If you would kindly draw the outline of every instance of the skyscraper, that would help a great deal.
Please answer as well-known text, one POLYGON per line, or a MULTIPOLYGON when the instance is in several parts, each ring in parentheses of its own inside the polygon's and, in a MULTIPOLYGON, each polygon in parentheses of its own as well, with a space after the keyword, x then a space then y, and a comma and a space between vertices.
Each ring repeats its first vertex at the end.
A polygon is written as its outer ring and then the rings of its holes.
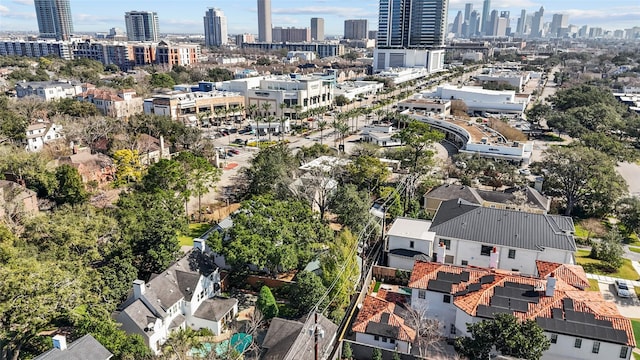
POLYGON ((462 26, 464 22, 463 18, 463 14, 462 11, 458 11, 453 23, 451 32, 455 34, 457 37, 462 35, 462 26))
POLYGON ((257 0, 258 14, 258 42, 272 42, 272 29, 271 6, 271 0, 257 0))
POLYGON ((158 17, 156 12, 144 11, 131 11, 125 13, 125 18, 127 37, 129 41, 144 41, 157 42, 159 37, 159 32, 158 17))
POLYGON ((446 35, 447 7, 448 0, 380 0, 379 17, 378 48, 409 48, 419 49, 443 47, 446 35))
POLYGON ((54 38, 58 40, 68 40, 73 32, 73 26, 69 0, 35 0, 34 2, 39 30, 40 36, 46 38, 54 38))
POLYGON ((481 28, 480 30, 482 34, 486 35, 489 33, 490 21, 490 14, 491 10, 490 9, 491 5, 490 4, 490 0, 484 0, 483 5, 483 9, 481 17, 481 22, 480 24, 481 28))
POLYGON ((532 21, 531 28, 530 37, 534 38, 538 38, 542 37, 543 33, 543 23, 544 9, 542 6, 539 11, 534 14, 532 21))
POLYGON ((347 39, 359 40, 360 39, 366 39, 368 36, 368 20, 364 19, 353 19, 349 20, 344 20, 344 38, 347 39))
POLYGON ((311 36, 312 40, 321 41, 325 40, 324 39, 324 19, 322 18, 311 18, 311 36))
POLYGON ((521 35, 525 33, 526 14, 526 10, 522 8, 520 17, 518 20, 517 24, 516 33, 519 35, 521 35))
POLYGON ((550 36, 553 37, 559 37, 561 33, 561 29, 566 29, 568 26, 568 15, 564 14, 554 14, 552 18, 552 21, 550 27, 550 36))
POLYGON ((469 21, 471 14, 471 13, 473 10, 473 4, 471 3, 467 3, 465 4, 464 21, 469 21))
POLYGON ((205 42, 206 46, 220 46, 228 44, 227 25, 227 20, 222 10, 218 9, 209 8, 205 14, 204 19, 205 42))
POLYGON ((469 22, 467 30, 467 37, 471 37, 476 35, 479 33, 480 23, 480 16, 476 10, 473 10, 470 16, 469 22))

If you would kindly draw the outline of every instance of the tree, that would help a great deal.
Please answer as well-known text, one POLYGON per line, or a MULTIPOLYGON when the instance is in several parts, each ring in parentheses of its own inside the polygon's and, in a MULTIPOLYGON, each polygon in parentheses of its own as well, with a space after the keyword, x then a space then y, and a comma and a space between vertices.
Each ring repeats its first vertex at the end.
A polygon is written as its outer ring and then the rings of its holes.
MULTIPOLYGON (((328 287, 334 284, 329 296, 333 300, 328 306, 337 313, 341 313, 349 305, 350 296, 353 292, 360 276, 360 269, 358 268, 357 255, 358 237, 355 236, 347 229, 341 232, 336 238, 334 242, 330 243, 328 251, 323 254, 320 259, 320 266, 322 270, 322 280, 324 285, 328 287)), ((342 318, 341 317, 333 320, 340 322, 342 318)))
POLYGON ((410 149, 410 161, 409 165, 412 173, 419 174, 424 174, 427 170, 434 152, 428 150, 434 142, 438 142, 444 138, 443 133, 432 129, 428 124, 418 121, 410 121, 408 125, 398 133, 393 135, 393 138, 398 140, 410 149))
POLYGON ((338 215, 338 221, 344 226, 350 229, 356 234, 360 232, 368 222, 370 217, 369 211, 371 207, 371 202, 365 191, 358 191, 356 186, 352 184, 345 184, 338 187, 331 198, 329 207, 334 214, 338 215))
POLYGON ((193 154, 194 153, 183 151, 174 159, 182 164, 185 169, 186 180, 188 187, 198 196, 198 205, 199 221, 202 221, 201 200, 202 196, 211 190, 214 185, 219 179, 221 175, 221 170, 215 167, 204 158, 193 154))
POLYGON ((115 151, 113 157, 116 169, 114 184, 116 186, 120 186, 132 182, 136 182, 140 180, 142 176, 142 167, 137 150, 122 149, 115 151))
POLYGON ((565 204, 565 215, 570 216, 573 212, 575 207, 579 206, 587 213, 604 215, 609 212, 622 194, 628 188, 623 178, 615 172, 615 162, 604 153, 583 146, 561 147, 554 146, 549 148, 543 153, 544 157, 540 164, 534 165, 534 167, 546 169, 544 188, 550 195, 563 197, 565 204))
POLYGON ((348 182, 356 185, 359 189, 368 191, 370 193, 377 191, 379 186, 385 182, 391 173, 384 164, 377 158, 369 156, 360 156, 347 165, 346 169, 348 182))
POLYGON ((247 195, 276 194, 282 194, 283 189, 287 189, 290 182, 297 167, 297 163, 289 147, 285 144, 276 144, 276 145, 261 149, 259 153, 251 160, 251 167, 245 169, 244 174, 248 183, 247 190, 247 195))
POLYGON ((398 352, 394 352, 393 355, 392 360, 401 360, 400 354, 398 352))
POLYGON ((373 348, 372 355, 371 359, 374 360, 381 360, 383 359, 382 352, 379 348, 375 347, 377 348, 373 348))
POLYGON ((497 314, 494 320, 484 320, 479 323, 467 323, 467 329, 471 336, 456 339, 456 350, 463 355, 473 359, 487 359, 493 346, 503 355, 526 359, 537 360, 541 358, 543 353, 550 347, 550 342, 543 330, 534 320, 528 320, 520 322, 516 317, 510 314, 497 314))
POLYGON ((258 297, 256 303, 256 308, 263 314, 266 319, 271 319, 277 316, 279 311, 276 301, 269 287, 267 286, 262 286, 258 297))
POLYGON ((163 352, 165 353, 173 352, 179 360, 186 359, 187 353, 191 348, 202 348, 203 344, 198 340, 198 332, 187 326, 186 328, 177 330, 170 333, 169 337, 163 347, 163 352))
POLYGON ((53 195, 55 201, 57 205, 67 204, 74 205, 80 204, 86 202, 88 198, 88 194, 85 189, 80 175, 77 169, 67 164, 63 164, 56 169, 56 175, 57 185, 53 195))
POLYGON ((421 357, 425 357, 431 352, 438 352, 441 346, 440 343, 442 339, 441 331, 442 327, 442 323, 436 319, 430 318, 428 315, 426 308, 419 308, 407 307, 407 315, 405 318, 408 326, 416 330, 416 338, 413 345, 416 346, 421 357))
POLYGON ((172 87, 176 85, 174 80, 173 79, 169 74, 165 73, 155 73, 151 75, 150 85, 154 88, 167 88, 171 89, 172 87))
MULTIPOLYGON (((320 277, 311 272, 303 271, 297 274, 296 283, 292 287, 289 299, 292 307, 297 310, 297 315, 301 316, 310 312, 322 297, 326 291, 326 287, 324 286, 320 277)), ((324 303, 319 304, 319 308, 323 308, 324 303)))
POLYGON ((606 236, 599 241, 593 244, 590 256, 591 257, 602 261, 602 265, 607 268, 610 272, 614 272, 623 265, 623 261, 624 249, 622 245, 622 237, 615 226, 614 228, 608 232, 606 236))
POLYGON ((629 197, 623 199, 618 203, 617 210, 621 222, 624 226, 627 235, 640 232, 640 200, 636 197, 629 197))
POLYGON ((337 106, 341 107, 350 103, 350 101, 346 96, 342 95, 338 95, 334 97, 334 101, 336 105, 337 106))
POLYGON ((352 346, 351 348, 350 342, 344 341, 343 340, 342 359, 348 360, 352 360, 351 359, 353 355, 352 346))
POLYGON ((320 131, 320 145, 322 145, 323 141, 323 132, 326 127, 327 129, 328 124, 326 120, 319 120, 317 123, 317 127, 320 131))
POLYGON ((528 121, 533 124, 539 126, 541 120, 545 120, 551 114, 552 108, 548 105, 544 103, 536 102, 531 108, 526 111, 526 116, 528 121))

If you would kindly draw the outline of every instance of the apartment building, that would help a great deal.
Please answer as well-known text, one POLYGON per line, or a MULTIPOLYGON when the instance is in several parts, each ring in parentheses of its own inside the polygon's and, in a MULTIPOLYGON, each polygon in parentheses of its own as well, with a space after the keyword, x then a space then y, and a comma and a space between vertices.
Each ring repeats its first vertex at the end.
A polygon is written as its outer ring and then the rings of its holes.
POLYGON ((98 110, 104 115, 120 119, 126 119, 132 115, 142 113, 144 100, 140 97, 137 97, 134 89, 124 89, 116 91, 108 89, 98 89, 92 85, 87 87, 84 91, 76 96, 77 101, 89 102, 95 105, 98 110))

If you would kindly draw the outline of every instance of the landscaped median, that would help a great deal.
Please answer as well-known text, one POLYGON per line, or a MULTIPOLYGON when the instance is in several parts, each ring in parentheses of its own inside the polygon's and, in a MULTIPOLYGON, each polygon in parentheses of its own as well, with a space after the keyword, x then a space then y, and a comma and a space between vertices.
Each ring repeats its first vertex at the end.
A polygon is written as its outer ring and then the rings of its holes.
POLYGON ((630 280, 639 280, 640 276, 633 267, 629 259, 623 259, 623 264, 616 272, 607 272, 607 267, 603 261, 595 259, 589 257, 591 251, 582 249, 576 252, 576 262, 584 268, 585 272, 595 274, 630 280))

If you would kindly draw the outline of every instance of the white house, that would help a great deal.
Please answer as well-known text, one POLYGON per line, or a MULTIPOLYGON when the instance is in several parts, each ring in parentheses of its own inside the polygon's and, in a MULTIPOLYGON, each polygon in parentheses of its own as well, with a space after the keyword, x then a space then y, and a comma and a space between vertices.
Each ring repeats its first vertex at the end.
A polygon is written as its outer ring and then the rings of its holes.
POLYGON ((536 260, 541 260, 565 264, 575 264, 576 243, 574 237, 574 224, 570 217, 546 214, 536 214, 512 210, 482 207, 460 199, 443 201, 430 224, 429 230, 436 234, 433 246, 442 243, 446 246, 446 255, 445 262, 458 265, 470 265, 484 267, 492 267, 529 274, 536 274, 536 260), (494 252, 496 259, 495 264, 489 263, 494 252))
POLYGON ((133 284, 133 294, 122 304, 114 315, 115 319, 127 333, 140 334, 153 352, 157 355, 172 332, 187 327, 194 329, 207 328, 217 335, 222 333, 227 323, 233 320, 238 312, 236 299, 224 299, 216 297, 220 294, 220 275, 210 250, 205 248, 205 242, 201 239, 194 239, 194 248, 161 274, 153 275, 147 284, 141 280, 135 280, 133 284))
POLYGON ((467 324, 493 319, 496 314, 505 313, 512 314, 521 320, 534 320, 544 331, 552 345, 542 355, 543 360, 577 359, 630 359, 635 342, 630 320, 620 315, 615 303, 606 301, 599 292, 583 291, 588 285, 588 280, 581 266, 538 261, 538 276, 523 276, 516 273, 486 268, 464 267, 438 263, 416 261, 408 286, 412 289, 411 304, 414 309, 424 309, 428 317, 441 321, 443 335, 450 337, 468 336, 467 324))
POLYGON ((356 318, 352 325, 352 329, 355 333, 357 342, 370 345, 376 347, 395 351, 407 354, 411 353, 412 344, 416 339, 416 330, 407 324, 407 320, 409 316, 407 310, 401 305, 405 300, 393 293, 388 293, 384 290, 379 290, 376 296, 371 295, 367 295, 364 300, 356 318))
POLYGON ((430 230, 431 222, 423 220, 399 217, 394 222, 387 234, 385 250, 387 252, 388 266, 406 270, 412 270, 416 259, 430 260, 432 256, 433 243, 437 234, 430 230))
POLYGON ((28 82, 24 81, 16 83, 15 88, 17 97, 20 98, 31 96, 36 96, 46 101, 49 101, 66 98, 72 98, 81 93, 82 91, 82 84, 78 82, 68 81, 50 81, 28 82))
POLYGON ((66 336, 58 334, 52 337, 53 348, 45 352, 34 358, 34 360, 51 360, 74 359, 108 360, 112 358, 113 354, 111 353, 89 333, 68 344, 67 341, 66 336))
POLYGON ((377 125, 366 125, 362 130, 362 141, 385 147, 396 146, 402 145, 402 143, 399 139, 395 139, 394 136, 398 131, 392 127, 391 124, 379 124, 377 125))
POLYGON ((45 144, 62 138, 62 126, 45 121, 39 121, 28 126, 26 131, 25 146, 25 150, 32 152, 38 152, 42 150, 45 144))

